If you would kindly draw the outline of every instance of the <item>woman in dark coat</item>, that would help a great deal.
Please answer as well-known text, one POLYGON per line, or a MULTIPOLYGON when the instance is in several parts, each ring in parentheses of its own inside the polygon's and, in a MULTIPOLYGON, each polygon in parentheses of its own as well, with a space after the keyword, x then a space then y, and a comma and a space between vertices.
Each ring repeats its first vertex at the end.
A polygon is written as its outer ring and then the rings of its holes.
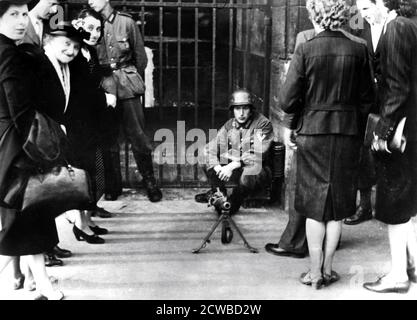
MULTIPOLYGON (((70 22, 61 22, 61 28, 45 30, 44 47, 45 55, 38 55, 38 76, 42 87, 41 91, 43 111, 64 127, 69 141, 69 151, 67 155, 67 161, 72 164, 85 170, 93 177, 95 166, 95 149, 91 142, 95 140, 94 136, 94 113, 91 112, 96 104, 94 100, 84 101, 85 95, 90 98, 89 86, 86 82, 86 72, 81 68, 73 68, 68 65, 75 60, 79 53, 83 39, 87 35, 75 29, 70 22)), ((90 230, 88 234, 74 226, 73 231, 77 238, 85 240, 89 243, 104 243, 103 239, 99 237, 90 230)), ((81 220, 83 213, 77 213, 77 221, 81 220)))
MULTIPOLYGON (((85 39, 81 49, 81 53, 77 59, 80 63, 79 66, 85 69, 86 64, 90 69, 83 82, 90 88, 90 91, 94 91, 90 98, 95 97, 94 103, 101 105, 100 116, 95 115, 95 122, 99 131, 99 150, 102 157, 102 168, 104 171, 104 181, 100 181, 104 186, 105 198, 107 201, 122 190, 114 190, 115 186, 121 184, 114 181, 113 172, 112 174, 114 161, 111 158, 111 152, 108 151, 117 142, 119 134, 119 126, 114 124, 120 120, 120 114, 116 110, 116 96, 117 86, 115 80, 111 77, 106 77, 105 84, 103 81, 104 75, 108 75, 108 70, 104 70, 100 65, 96 49, 97 45, 102 38, 104 31, 104 22, 100 13, 90 8, 81 10, 73 23, 76 28, 80 28, 92 35, 89 39, 85 39), (103 98, 105 98, 104 106, 108 106, 103 114, 103 98), (106 87, 106 92, 102 89, 106 87), (86 79, 90 80, 87 83, 86 79)), ((95 210, 94 214, 100 217, 107 218, 112 215, 101 208, 95 210)))
MULTIPOLYGON (((115 114, 116 96, 105 92, 101 87, 102 75, 96 51, 94 47, 102 37, 102 29, 103 23, 100 14, 91 9, 84 9, 79 14, 77 20, 72 21, 74 26, 85 34, 81 47, 80 52, 70 65, 71 75, 71 98, 69 110, 66 116, 69 137, 74 149, 75 164, 89 172, 97 199, 104 194, 104 169, 102 165, 102 154, 100 146, 109 138, 115 114)), ((87 211, 76 218, 74 232, 78 234, 80 230, 88 235, 92 233, 102 235, 108 233, 106 229, 98 227, 91 218, 93 211, 99 212, 99 216, 110 216, 111 214, 97 206, 95 210, 87 211)))
POLYGON ((1 0, 0 5, 0 142, 0 197, 1 201, 0 210, 0 273, 16 256, 25 256, 37 284, 37 289, 44 299, 63 299, 63 294, 59 291, 54 290, 46 272, 43 253, 56 245, 58 240, 54 217, 43 212, 33 212, 29 214, 22 214, 13 209, 7 207, 8 202, 6 196, 12 178, 19 168, 30 169, 35 166, 24 153, 22 147, 22 143, 27 135, 33 119, 35 108, 39 107, 34 73, 23 52, 19 51, 15 43, 23 38, 28 24, 28 9, 25 0, 17 0, 5 1, 1 0))
MULTIPOLYGON (((354 214, 356 206, 357 174, 360 148, 366 115, 374 100, 371 74, 366 45, 353 41, 337 29, 347 22, 349 9, 343 0, 309 0, 306 5, 317 35, 312 39, 298 46, 291 62, 286 81, 280 93, 280 105, 284 112, 296 115, 291 119, 299 119, 296 123, 287 122, 286 126, 291 129, 297 128, 296 144, 297 148, 297 170, 295 202, 295 209, 301 214, 306 216, 306 231, 311 263, 310 271, 301 275, 300 279, 303 284, 311 285, 318 290, 323 283, 329 284, 339 279, 338 274, 332 270, 333 258, 341 232, 342 220, 354 214)), ((292 131, 285 129, 284 139, 288 146, 295 147, 291 135, 292 131)))

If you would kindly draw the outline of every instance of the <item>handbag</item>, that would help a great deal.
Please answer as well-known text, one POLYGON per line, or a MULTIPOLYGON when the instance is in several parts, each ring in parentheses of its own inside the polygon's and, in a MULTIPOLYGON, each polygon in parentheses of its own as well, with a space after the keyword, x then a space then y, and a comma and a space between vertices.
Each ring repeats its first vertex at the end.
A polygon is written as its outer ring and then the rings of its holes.
MULTIPOLYGON (((407 141, 404 134, 404 130, 406 119, 404 116, 398 123, 394 133, 391 140, 387 142, 389 151, 394 151, 404 153, 407 141)), ((365 133, 364 140, 364 146, 371 147, 373 143, 376 136, 375 135, 376 127, 378 123, 382 116, 376 114, 370 113, 368 116, 365 133)))
POLYGON ((66 139, 66 136, 61 127, 56 121, 44 114, 36 111, 27 137, 23 145, 23 149, 30 159, 39 164, 50 164, 58 160, 62 154, 66 139))
POLYGON ((73 167, 69 164, 61 165, 65 160, 63 153, 66 140, 66 136, 58 123, 46 115, 36 111, 28 135, 23 144, 23 153, 18 156, 10 169, 4 198, 2 202, 8 207, 24 213, 36 211, 44 211, 55 217, 66 211, 74 209, 87 210, 95 207, 95 198, 92 190, 90 178, 85 170, 73 167))
POLYGON ((92 192, 91 183, 88 174, 85 170, 73 167, 68 164, 63 166, 56 166, 44 172, 41 171, 35 174, 29 176, 27 184, 23 194, 21 210, 24 213, 35 211, 44 210, 55 216, 57 216, 66 211, 74 209, 85 210, 93 209, 95 206, 95 198, 92 192))

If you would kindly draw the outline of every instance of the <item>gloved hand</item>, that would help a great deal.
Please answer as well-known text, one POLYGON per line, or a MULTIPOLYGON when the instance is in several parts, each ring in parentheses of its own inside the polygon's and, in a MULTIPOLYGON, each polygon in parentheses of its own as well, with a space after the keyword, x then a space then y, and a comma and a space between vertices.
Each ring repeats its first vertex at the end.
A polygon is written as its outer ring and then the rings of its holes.
POLYGON ((382 152, 391 153, 391 152, 388 147, 388 144, 386 140, 380 139, 374 132, 374 138, 371 146, 371 150, 375 152, 382 152))

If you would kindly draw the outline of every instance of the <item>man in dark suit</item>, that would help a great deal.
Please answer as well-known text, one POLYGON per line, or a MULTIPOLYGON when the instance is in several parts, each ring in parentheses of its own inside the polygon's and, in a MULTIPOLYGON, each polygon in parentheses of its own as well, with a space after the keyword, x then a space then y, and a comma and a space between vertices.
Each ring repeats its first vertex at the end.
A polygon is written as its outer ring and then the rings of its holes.
MULTIPOLYGON (((271 243, 266 244, 265 249, 269 253, 281 256, 288 256, 296 258, 303 258, 308 252, 305 227, 305 217, 299 214, 291 206, 289 214, 289 220, 280 240, 277 244, 271 243)), ((294 50, 302 43, 306 42, 314 37, 316 33, 314 29, 308 29, 297 34, 295 47, 294 50)))
MULTIPOLYGON (((375 87, 378 91, 378 84, 380 81, 381 72, 379 63, 380 51, 380 40, 381 35, 387 15, 387 10, 382 10, 371 0, 358 0, 356 4, 361 16, 365 19, 366 23, 360 35, 367 43, 368 49, 371 55, 372 66, 376 85, 375 87)), ((355 225, 364 221, 372 219, 372 212, 371 197, 372 187, 376 182, 374 159, 369 148, 362 147, 361 154, 358 185, 360 192, 360 204, 355 214, 351 217, 345 219, 344 223, 348 225, 355 225)), ((372 110, 372 112, 377 113, 377 110, 372 110)), ((376 101, 376 106, 378 105, 378 101, 376 101)), ((376 96, 378 99, 378 94, 376 96)))
POLYGON ((42 41, 44 30, 44 25, 51 17, 59 12, 58 5, 59 7, 59 0, 39 0, 39 2, 30 10, 29 15, 29 21, 28 28, 24 37, 21 43, 30 43, 42 47, 42 41))
MULTIPOLYGON (((277 244, 271 243, 267 243, 265 247, 266 251, 272 254, 280 256, 287 256, 297 258, 304 258, 308 251, 305 228, 305 217, 296 212, 293 208, 290 208, 288 223, 282 235, 280 240, 277 244)), ((362 156, 360 178, 358 183, 360 192, 361 205, 357 208, 356 217, 352 217, 352 221, 357 222, 351 224, 356 224, 361 222, 367 219, 368 217, 363 215, 362 212, 367 212, 361 208, 370 208, 372 217, 371 199, 370 201, 371 193, 370 191, 374 182, 373 180, 372 167, 369 163, 369 157, 362 156)), ((315 29, 308 29, 297 34, 295 48, 299 45, 313 38, 316 34, 315 29)), ((360 43, 366 44, 365 40, 354 36, 347 32, 344 32, 347 37, 360 43)))

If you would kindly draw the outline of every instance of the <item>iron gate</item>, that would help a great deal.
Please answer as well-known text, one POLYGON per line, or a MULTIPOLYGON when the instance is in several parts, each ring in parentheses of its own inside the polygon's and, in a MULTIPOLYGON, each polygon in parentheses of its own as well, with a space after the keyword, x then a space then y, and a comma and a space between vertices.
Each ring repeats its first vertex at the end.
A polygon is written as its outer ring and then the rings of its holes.
MULTIPOLYGON (((203 129, 207 136, 210 128, 219 128, 229 116, 227 104, 228 97, 235 88, 247 88, 254 94, 256 107, 266 115, 269 115, 270 60, 271 52, 271 0, 215 0, 127 1, 112 1, 112 6, 120 10, 130 13, 140 26, 145 42, 145 46, 150 48, 154 54, 153 62, 155 66, 152 84, 146 82, 146 86, 154 88, 154 106, 145 110, 148 135, 153 139, 160 128, 164 128, 172 131, 175 136, 175 147, 171 156, 178 160, 193 141, 186 141, 185 147, 180 143, 176 143, 192 128, 203 129)), ((162 186, 176 186, 181 187, 202 186, 206 184, 206 178, 197 164, 176 163, 154 164, 156 176, 162 186)), ((130 187, 137 185, 140 178, 132 154, 125 145, 122 162, 124 185, 130 187)), ((66 4, 65 12, 70 15, 87 5, 85 0, 69 0, 66 4)), ((155 148, 163 141, 154 141, 155 148)))

